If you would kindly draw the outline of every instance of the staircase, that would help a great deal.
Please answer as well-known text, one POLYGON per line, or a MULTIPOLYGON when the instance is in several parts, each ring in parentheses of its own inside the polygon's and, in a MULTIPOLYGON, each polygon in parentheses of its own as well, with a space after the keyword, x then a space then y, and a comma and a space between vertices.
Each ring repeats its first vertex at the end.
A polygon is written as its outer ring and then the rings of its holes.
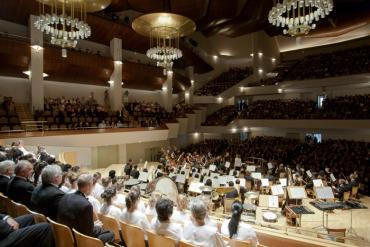
MULTIPOLYGON (((34 121, 33 115, 30 109, 30 105, 27 103, 17 103, 15 104, 16 110, 16 112, 18 116, 19 120, 22 124, 23 121, 34 121)), ((22 129, 25 129, 25 126, 22 125, 22 129)))

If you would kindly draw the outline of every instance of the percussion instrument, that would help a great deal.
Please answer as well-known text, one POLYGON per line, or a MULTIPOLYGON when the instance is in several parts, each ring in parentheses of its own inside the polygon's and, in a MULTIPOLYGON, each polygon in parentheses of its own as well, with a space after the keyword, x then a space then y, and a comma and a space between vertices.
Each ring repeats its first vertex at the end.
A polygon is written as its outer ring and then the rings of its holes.
POLYGON ((314 214, 314 212, 313 212, 306 207, 304 206, 289 206, 289 207, 294 213, 298 215, 301 214, 314 214))
POLYGON ((340 209, 344 208, 344 206, 343 202, 334 202, 316 201, 312 201, 314 202, 310 202, 313 206, 322 211, 328 211, 336 209, 340 209))
POLYGON ((269 211, 264 213, 263 213, 262 217, 265 222, 273 223, 277 222, 277 214, 273 212, 269 211))
POLYGON ((233 187, 219 187, 215 189, 215 193, 216 192, 220 194, 225 194, 233 191, 236 189, 233 187))
POLYGON ((169 199, 173 201, 175 203, 177 202, 178 192, 177 186, 176 185, 170 178, 166 177, 162 177, 154 181, 154 191, 158 191, 160 192, 169 199))

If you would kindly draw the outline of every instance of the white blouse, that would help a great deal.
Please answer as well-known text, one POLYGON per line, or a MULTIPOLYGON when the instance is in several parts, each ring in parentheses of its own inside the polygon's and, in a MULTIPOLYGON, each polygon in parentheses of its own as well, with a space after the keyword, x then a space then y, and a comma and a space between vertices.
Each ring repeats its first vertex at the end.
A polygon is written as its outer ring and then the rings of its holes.
MULTIPOLYGON (((243 222, 239 222, 237 232, 232 238, 243 241, 249 240, 252 244, 252 246, 256 246, 258 244, 258 240, 256 234, 256 233, 253 228, 249 225, 243 222)), ((228 227, 230 220, 231 219, 225 219, 221 227, 221 234, 227 237, 230 237, 230 235, 228 227)))
POLYGON ((147 218, 143 213, 138 210, 136 210, 133 212, 128 212, 126 208, 121 215, 121 220, 126 223, 129 224, 131 224, 139 227, 143 229, 143 230, 147 230, 151 228, 147 218))
POLYGON ((172 221, 168 222, 161 223, 156 217, 152 219, 151 225, 152 229, 158 234, 161 235, 168 236, 179 241, 182 237, 183 230, 181 225, 177 223, 171 222, 172 221))
POLYGON ((191 220, 189 216, 189 214, 184 211, 180 211, 175 209, 171 217, 171 221, 182 224, 182 225, 186 224, 184 223, 191 220))
POLYGON ((117 221, 118 222, 122 215, 122 211, 117 207, 113 205, 108 206, 103 204, 103 206, 101 208, 100 213, 104 214, 102 215, 107 215, 112 217, 116 219, 117 221))
POLYGON ((223 246, 222 239, 218 236, 217 231, 217 227, 210 226, 206 224, 202 226, 199 226, 191 221, 189 221, 184 225, 183 239, 185 242, 189 242, 197 246, 215 247, 222 246, 223 246))

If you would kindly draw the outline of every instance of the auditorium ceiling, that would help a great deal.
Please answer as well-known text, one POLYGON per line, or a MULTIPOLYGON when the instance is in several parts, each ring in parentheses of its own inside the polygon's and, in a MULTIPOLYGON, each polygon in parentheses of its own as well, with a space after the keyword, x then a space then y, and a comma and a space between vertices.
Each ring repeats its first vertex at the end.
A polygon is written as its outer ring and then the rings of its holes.
MULTIPOLYGON (((112 0, 111 6, 100 12, 88 15, 87 21, 92 28, 92 35, 90 40, 107 46, 112 38, 117 37, 122 39, 123 49, 144 53, 148 48, 148 39, 135 33, 131 27, 131 23, 136 17, 146 13, 157 12, 170 12, 179 14, 189 17, 197 23, 197 30, 207 37, 215 35, 222 35, 233 38, 257 31, 263 30, 270 36, 280 35, 282 30, 274 27, 268 23, 267 18, 268 12, 274 4, 274 0, 112 0)), ((370 23, 370 0, 334 0, 334 10, 328 17, 320 22, 317 29, 311 32, 308 36, 315 37, 332 37, 359 28, 370 23)), ((33 0, 1 0, 0 19, 24 25, 28 25, 30 14, 38 14, 38 4, 33 0)), ((151 77, 139 78, 144 74, 139 72, 149 65, 126 65, 131 68, 124 68, 124 80, 126 87, 142 89, 160 89, 164 79, 161 69, 155 68, 147 68, 151 77)), ((210 72, 213 68, 205 62, 197 55, 182 41, 179 47, 183 50, 184 56, 174 64, 175 68, 184 68, 193 64, 196 73, 210 72)), ((11 74, 28 67, 29 57, 24 54, 14 55, 9 54, 0 60, 1 65, 8 64, 8 73, 11 74)), ((96 70, 96 66, 85 70, 88 75, 83 82, 96 84, 97 80, 107 81, 107 74, 113 68, 111 64, 96 70)), ((50 80, 59 80, 64 76, 57 71, 68 71, 62 66, 68 66, 68 62, 59 64, 61 58, 55 54, 54 61, 46 65, 45 72, 50 74, 50 80)), ((175 75, 174 91, 181 90, 189 85, 188 79, 175 75)), ((72 64, 72 72, 68 79, 81 81, 81 72, 79 66, 84 66, 84 62, 80 65, 72 64)), ((93 61, 87 54, 79 54, 79 56, 86 56, 93 61)), ((73 53, 69 51, 69 56, 74 57, 73 53)), ((50 52, 46 51, 46 55, 50 52)))

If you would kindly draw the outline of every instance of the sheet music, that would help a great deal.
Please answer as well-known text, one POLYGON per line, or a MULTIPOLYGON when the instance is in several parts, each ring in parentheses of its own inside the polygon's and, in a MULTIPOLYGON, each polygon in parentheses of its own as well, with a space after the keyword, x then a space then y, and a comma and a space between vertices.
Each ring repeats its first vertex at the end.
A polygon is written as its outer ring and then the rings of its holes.
POLYGON ((279 208, 278 196, 272 195, 271 194, 268 198, 268 207, 271 208, 279 208))
POLYGON ((261 180, 262 176, 263 175, 259 172, 253 172, 252 171, 251 176, 255 179, 261 180))
POLYGON ((334 175, 333 174, 332 172, 330 175, 331 180, 334 182, 336 181, 336 179, 334 175))
POLYGON ((278 196, 279 195, 284 195, 284 193, 283 186, 280 184, 276 184, 278 185, 272 185, 271 188, 272 195, 278 196))
POLYGON ((322 180, 320 179, 314 179, 313 182, 314 187, 323 187, 324 186, 322 180))
POLYGON ((209 170, 211 171, 215 171, 216 169, 216 165, 213 164, 209 166, 209 170))
POLYGON ((252 165, 247 165, 246 170, 250 172, 255 172, 256 168, 256 166, 252 165))
POLYGON ((245 187, 246 182, 244 178, 234 178, 234 184, 236 184, 236 180, 239 179, 240 183, 241 188, 242 187, 245 187))
POLYGON ((312 178, 312 174, 310 170, 307 170, 306 173, 308 177, 312 178))
POLYGON ((219 183, 225 185, 226 185, 228 181, 227 182, 227 177, 225 176, 220 176, 219 179, 219 183))
POLYGON ((218 178, 217 179, 213 178, 212 181, 212 188, 216 188, 220 187, 220 182, 218 178))
POLYGON ((305 189, 302 185, 302 188, 301 186, 297 187, 296 186, 294 187, 288 187, 288 191, 290 191, 290 199, 303 199, 307 197, 306 194, 305 189))
POLYGON ((280 178, 279 180, 281 185, 284 187, 288 186, 287 185, 287 178, 280 178))
POLYGON ((269 187, 269 180, 265 178, 264 178, 262 179, 261 180, 261 185, 264 187, 269 187))
POLYGON ((242 162, 240 158, 236 157, 235 160, 235 165, 234 163, 235 167, 241 167, 241 164, 242 162))
POLYGON ((148 172, 140 172, 140 174, 138 180, 140 181, 147 182, 149 174, 148 172))
POLYGON ((225 162, 225 167, 228 168, 230 167, 230 162, 228 161, 225 162))
POLYGON ((185 184, 186 178, 186 176, 182 174, 178 174, 176 177, 176 182, 178 183, 185 184))
POLYGON ((212 179, 216 177, 217 177, 221 176, 217 173, 215 173, 211 172, 210 176, 212 179))
POLYGON ((333 199, 334 197, 333 191, 331 187, 316 187, 316 198, 319 199, 333 199))
POLYGON ((234 181, 235 177, 233 176, 227 175, 229 176, 225 176, 227 177, 227 182, 232 181, 234 181))
POLYGON ((201 186, 204 186, 204 184, 200 182, 191 182, 189 186, 188 191, 195 193, 197 193, 201 194, 203 192, 200 189, 201 186))

